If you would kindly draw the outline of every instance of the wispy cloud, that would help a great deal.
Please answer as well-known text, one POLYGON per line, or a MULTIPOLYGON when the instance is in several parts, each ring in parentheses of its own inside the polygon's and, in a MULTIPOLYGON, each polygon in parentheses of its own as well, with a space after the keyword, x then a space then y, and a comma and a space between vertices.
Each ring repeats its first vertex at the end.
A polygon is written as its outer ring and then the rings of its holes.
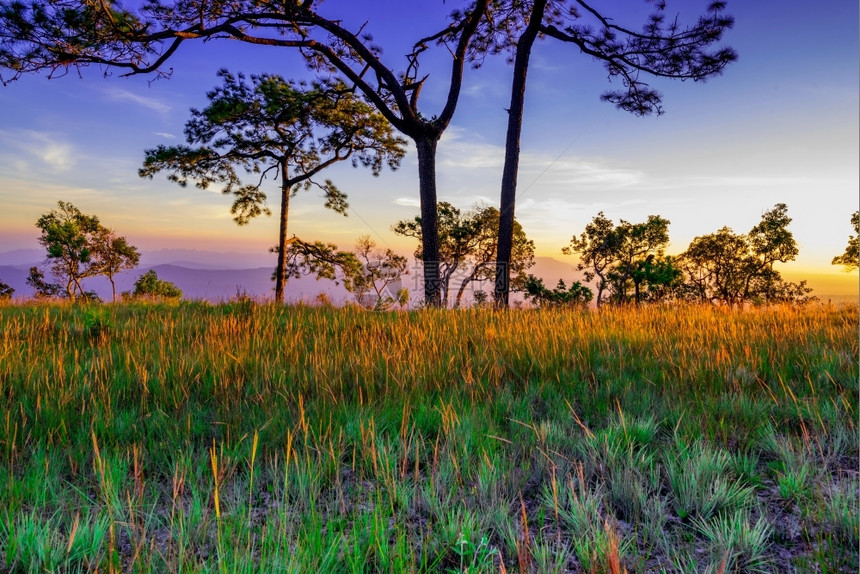
POLYGON ((7 160, 17 172, 32 170, 32 163, 37 162, 41 167, 47 166, 58 171, 68 171, 75 163, 75 151, 72 145, 65 142, 62 137, 56 134, 31 130, 0 130, 0 136, 7 143, 4 147, 8 150, 4 154, 7 160))
POLYGON ((453 127, 447 130, 439 143, 437 163, 441 168, 464 168, 468 169, 485 168, 501 168, 504 161, 504 147, 475 140, 466 139, 464 131, 453 127))
POLYGON ((11 221, 18 221, 35 222, 40 214, 56 206, 57 199, 61 199, 71 202, 86 212, 93 212, 97 207, 102 214, 102 209, 109 211, 114 207, 111 196, 104 191, 84 186, 58 184, 51 182, 39 181, 25 175, 17 177, 9 177, 9 173, 3 172, 0 176, 0 188, 17 200, 10 205, 4 205, 4 216, 11 221))
POLYGON ((154 132, 154 134, 162 137, 168 139, 176 139, 176 136, 173 134, 165 132, 154 132))
POLYGON ((550 221, 558 222, 564 226, 569 226, 569 221, 576 221, 587 220, 600 211, 623 212, 631 208, 645 204, 654 204, 644 198, 632 198, 620 201, 611 201, 594 197, 586 197, 579 200, 557 196, 544 198, 526 198, 518 203, 518 216, 525 221, 541 222, 545 225, 550 221))
MULTIPOLYGON (((534 154, 522 153, 520 159, 518 195, 527 193, 530 188, 562 185, 582 187, 597 187, 608 190, 630 187, 641 184, 646 178, 646 174, 640 170, 628 168, 615 162, 601 158, 585 158, 574 156, 553 157, 547 154, 534 154)), ((503 167, 505 150, 503 146, 486 143, 460 129, 450 128, 440 141, 437 164, 441 169, 457 168, 459 177, 466 178, 471 169, 477 175, 487 168, 497 171, 503 167)))
POLYGON ((493 99, 506 96, 507 83, 503 82, 483 81, 478 81, 463 87, 462 92, 464 96, 485 100, 489 98, 493 99))
POLYGON ((607 190, 640 185, 646 178, 646 174, 639 170, 627 168, 610 161, 597 158, 580 158, 575 156, 566 158, 553 158, 524 154, 521 161, 521 174, 520 178, 523 194, 529 188, 539 183, 544 183, 553 185, 566 184, 579 186, 596 187, 607 190))
POLYGON ((165 113, 171 110, 171 106, 157 99, 143 96, 121 88, 110 87, 105 92, 108 98, 113 101, 127 101, 160 113, 165 113))
POLYGON ((406 197, 399 197, 394 200, 393 203, 400 206, 415 207, 420 207, 420 202, 418 198, 406 197))
POLYGON ((75 163, 71 156, 73 148, 69 145, 51 142, 44 146, 41 150, 40 156, 43 161, 49 165, 61 170, 67 170, 75 163))
POLYGON ((683 188, 694 186, 699 187, 708 187, 752 189, 757 189, 775 187, 793 187, 798 186, 803 187, 838 181, 838 178, 805 177, 762 174, 764 175, 714 176, 701 176, 668 178, 660 181, 661 187, 666 188, 674 187, 683 188))

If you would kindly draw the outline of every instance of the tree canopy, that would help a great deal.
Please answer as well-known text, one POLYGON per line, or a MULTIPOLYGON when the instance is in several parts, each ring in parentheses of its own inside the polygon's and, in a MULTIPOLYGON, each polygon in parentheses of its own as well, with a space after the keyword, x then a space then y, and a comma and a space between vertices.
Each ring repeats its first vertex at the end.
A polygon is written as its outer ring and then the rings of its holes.
POLYGON ((856 234, 849 236, 848 243, 844 252, 840 255, 833 258, 832 265, 842 265, 848 271, 857 269, 860 264, 860 211, 855 211, 851 217, 851 223, 856 234))
POLYGON ((529 274, 526 279, 524 287, 525 298, 540 308, 567 307, 585 307, 593 298, 593 293, 591 289, 577 281, 572 283, 568 288, 563 279, 559 279, 555 288, 551 290, 546 287, 542 279, 529 274))
POLYGON ((44 214, 37 220, 36 225, 41 232, 38 242, 47 249, 47 257, 52 263, 52 270, 55 276, 65 281, 65 296, 72 300, 85 293, 81 283, 82 279, 98 274, 97 267, 92 259, 92 247, 93 239, 102 227, 97 217, 84 214, 71 203, 59 201, 57 209, 44 214))
POLYGON ((605 92, 603 98, 621 108, 642 115, 660 110, 661 95, 640 78, 641 74, 700 81, 718 73, 737 56, 731 48, 716 45, 734 21, 723 12, 726 2, 714 1, 696 23, 686 26, 665 16, 666 1, 660 1, 640 32, 582 0, 475 0, 452 12, 448 24, 416 40, 400 70, 385 63, 365 24, 350 30, 337 15, 327 15, 314 0, 303 0, 287 4, 274 0, 200 4, 195 0, 150 0, 137 9, 125 9, 115 0, 81 3, 64 0, 37 0, 26 5, 16 0, 0 0, 0 68, 7 69, 4 82, 32 72, 65 73, 71 68, 94 64, 124 70, 127 74, 150 73, 169 75, 163 66, 184 42, 227 38, 252 44, 300 50, 311 68, 324 75, 339 76, 362 94, 396 129, 414 140, 417 149, 426 300, 432 305, 440 303, 440 275, 437 230, 435 160, 437 143, 454 115, 464 79, 464 65, 469 61, 478 67, 487 55, 511 49, 515 63, 500 207, 496 300, 505 303, 513 235, 514 202, 526 74, 532 45, 538 37, 549 37, 572 45, 605 65, 610 79, 620 79, 621 89, 605 92), (419 112, 418 99, 429 76, 420 72, 421 57, 434 44, 443 46, 452 58, 442 110, 434 114, 419 112))
POLYGON ((497 306, 506 306, 508 302, 508 283, 518 167, 527 75, 532 47, 538 37, 547 37, 577 46, 580 52, 604 64, 610 81, 619 80, 622 87, 604 92, 601 98, 623 110, 642 116, 662 112, 662 95, 646 83, 643 76, 702 81, 721 73, 726 66, 738 58, 733 48, 720 45, 724 32, 733 26, 734 18, 724 13, 726 2, 714 0, 694 24, 682 25, 677 15, 672 19, 666 19, 666 0, 654 3, 655 8, 640 31, 620 23, 622 14, 610 15, 613 8, 596 7, 593 3, 581 0, 559 1, 535 0, 531 2, 507 0, 488 17, 476 35, 493 50, 512 50, 514 63, 500 199, 499 249, 496 270, 495 301, 497 306))
POLYGON ((306 242, 294 237, 288 242, 287 253, 287 271, 289 278, 313 275, 318 279, 328 279, 342 285, 352 294, 359 305, 378 310, 386 309, 396 302, 404 306, 409 300, 409 290, 402 287, 402 276, 408 274, 406 258, 395 253, 390 249, 379 249, 370 236, 365 235, 357 239, 353 251, 341 250, 334 244, 320 241, 306 242))
POLYGON ((10 286, 2 281, 0 281, 0 300, 10 300, 15 291, 15 289, 10 286))
MULTIPOLYGON (((745 304, 804 303, 815 300, 805 281, 794 283, 785 281, 774 265, 795 260, 799 249, 788 226, 791 221, 785 204, 778 204, 763 214, 760 221, 747 234, 737 234, 726 226, 714 233, 696 237, 684 252, 676 256, 667 255, 663 252, 669 241, 668 230, 669 221, 653 214, 645 222, 633 223, 622 220, 617 226, 601 212, 588 224, 581 235, 573 237, 562 253, 579 255, 578 270, 583 271, 587 282, 596 280, 598 306, 605 302, 616 304, 673 301, 686 301, 740 306, 745 304)), ((544 292, 534 284, 535 293, 544 292)))
POLYGON ((395 253, 390 249, 379 249, 370 236, 365 235, 356 239, 354 257, 358 264, 352 268, 352 275, 347 286, 353 293, 357 302, 363 306, 379 310, 387 309, 397 302, 403 307, 408 301, 408 289, 402 287, 401 278, 408 273, 408 262, 406 258, 395 253))
POLYGON ((257 0, 253 2, 218 2, 201 4, 196 0, 148 1, 134 9, 125 8, 115 0, 82 3, 69 0, 38 0, 25 4, 17 0, 0 0, 0 68, 7 70, 0 78, 4 83, 28 73, 45 71, 50 75, 60 74, 92 64, 121 70, 127 74, 169 75, 164 66, 184 42, 228 39, 275 48, 298 49, 313 70, 327 77, 340 77, 359 92, 399 131, 416 143, 423 232, 425 298, 430 306, 439 304, 439 277, 436 208, 436 146, 451 121, 458 103, 466 61, 480 62, 481 52, 471 42, 480 23, 495 2, 478 0, 465 10, 454 10, 450 22, 416 40, 401 70, 382 62, 381 51, 364 25, 350 30, 337 15, 325 16, 319 9, 321 3, 309 0, 286 3, 276 0, 257 0), (428 77, 419 72, 421 57, 434 44, 450 55, 450 68, 442 109, 436 113, 421 113, 418 108, 419 96, 428 77))
MULTIPOLYGON (((494 270, 498 236, 499 212, 496 208, 477 204, 472 210, 464 212, 447 202, 439 202, 438 209, 439 250, 440 254, 440 276, 443 306, 448 304, 452 281, 458 279, 459 283, 453 305, 458 307, 468 286, 475 281, 490 279, 494 270)), ((521 225, 515 221, 513 253, 510 272, 517 288, 522 290, 525 280, 525 271, 534 264, 534 243, 528 239, 521 225)), ((423 254, 421 216, 412 219, 399 221, 392 229, 396 234, 417 239, 419 243, 414 256, 420 260, 423 254)))
MULTIPOLYGON (((643 223, 632 223, 621 219, 617 226, 600 211, 586 227, 580 236, 573 235, 569 245, 561 249, 564 254, 580 254, 578 269, 585 272, 586 282, 598 278, 596 304, 601 305, 604 301, 604 292, 610 289, 610 300, 617 303, 642 302, 645 290, 652 284, 667 278, 654 270, 654 261, 662 258, 664 249, 669 242, 668 229, 669 221, 659 216, 651 215, 643 223), (633 295, 628 294, 632 288, 633 295)), ((655 284, 651 289, 657 289, 655 284)))
POLYGON ((26 280, 27 285, 33 288, 34 299, 46 299, 63 298, 66 294, 62 285, 55 283, 51 283, 46 280, 43 271, 36 266, 32 266, 29 270, 28 276, 26 280))
POLYGON ((125 237, 117 236, 115 231, 102 227, 92 238, 93 265, 99 270, 101 275, 105 275, 110 281, 112 289, 112 300, 117 301, 115 277, 120 272, 136 268, 140 260, 140 252, 135 246, 131 245, 125 237))
POLYGON ((160 279, 155 270, 150 269, 138 278, 134 284, 134 289, 130 296, 139 298, 160 299, 178 299, 182 297, 182 290, 171 282, 160 279))
POLYGON ((761 221, 746 234, 736 234, 730 227, 723 227, 715 233, 696 237, 678 259, 681 267, 684 271, 692 297, 697 300, 718 302, 729 305, 740 305, 747 302, 778 302, 807 300, 810 290, 803 281, 798 284, 783 281, 780 272, 773 267, 775 263, 793 261, 799 252, 792 233, 787 227, 791 220, 787 213, 787 205, 780 203, 762 215, 761 221))
MULTIPOLYGON (((114 275, 123 270, 132 269, 138 265, 140 254, 136 247, 129 244, 125 237, 117 236, 115 232, 103 226, 97 216, 85 214, 70 203, 59 200, 58 208, 42 215, 35 224, 41 232, 38 242, 46 248, 53 275, 64 283, 64 296, 73 301, 78 297, 91 298, 91 294, 83 289, 82 279, 102 275, 107 276, 114 287, 113 292, 116 299, 114 275)), ((44 296, 55 296, 53 285, 44 282, 42 272, 35 276, 31 270, 32 287, 44 296)))
POLYGON ((403 139, 393 135, 390 124, 372 107, 358 98, 342 83, 319 82, 303 86, 271 74, 252 76, 249 84, 244 75, 221 70, 218 75, 224 83, 207 93, 209 103, 203 110, 191 109, 192 118, 184 126, 188 145, 162 146, 148 150, 140 172, 141 177, 151 177, 159 171, 168 171, 168 178, 185 187, 190 179, 202 190, 216 183, 223 193, 235 197, 230 211, 239 225, 247 224, 254 217, 271 214, 263 184, 269 174, 280 181, 278 259, 275 274, 275 300, 283 302, 287 277, 287 253, 289 201, 300 189, 319 188, 325 197, 325 206, 346 216, 348 205, 345 196, 330 179, 317 179, 322 171, 338 162, 350 160, 354 166, 362 165, 378 175, 385 164, 396 170, 405 152, 403 139))

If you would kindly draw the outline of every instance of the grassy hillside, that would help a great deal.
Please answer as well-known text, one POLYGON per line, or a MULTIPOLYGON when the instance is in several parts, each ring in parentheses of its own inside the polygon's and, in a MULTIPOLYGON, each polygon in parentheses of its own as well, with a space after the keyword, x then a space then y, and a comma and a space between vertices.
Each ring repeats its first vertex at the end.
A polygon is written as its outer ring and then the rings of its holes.
POLYGON ((603 311, 438 311, 374 313, 353 309, 263 306, 239 302, 221 305, 0 306, 0 569, 18 571, 88 570, 358 572, 431 572, 776 571, 856 572, 858 565, 858 307, 755 308, 742 312, 710 307, 607 309, 603 311))

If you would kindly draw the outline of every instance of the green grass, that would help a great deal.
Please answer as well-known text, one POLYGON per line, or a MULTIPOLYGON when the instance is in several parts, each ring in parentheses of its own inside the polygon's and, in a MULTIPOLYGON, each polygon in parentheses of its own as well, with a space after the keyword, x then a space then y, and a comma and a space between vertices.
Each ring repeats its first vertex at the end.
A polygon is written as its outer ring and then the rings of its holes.
POLYGON ((215 306, 195 303, 90 306, 0 305, 0 571, 255 572, 499 572, 559 572, 646 571, 856 571, 858 567, 858 308, 825 306, 756 308, 741 312, 713 307, 614 309, 596 311, 437 311, 374 313, 352 308, 281 307, 240 302, 215 306))

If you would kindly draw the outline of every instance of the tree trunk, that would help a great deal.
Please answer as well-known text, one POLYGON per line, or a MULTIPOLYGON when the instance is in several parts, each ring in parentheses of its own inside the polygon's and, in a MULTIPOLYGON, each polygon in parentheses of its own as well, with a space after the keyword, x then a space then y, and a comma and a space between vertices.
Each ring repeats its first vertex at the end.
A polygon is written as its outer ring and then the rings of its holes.
POLYGON ((458 290, 456 297, 455 304, 455 308, 459 308, 461 304, 461 301, 465 291, 469 284, 473 282, 477 276, 479 271, 485 267, 488 263, 479 263, 474 267, 472 271, 462 282, 458 290))
POLYGON ((605 287, 605 280, 602 275, 598 274, 599 280, 597 288, 596 307, 600 308, 602 304, 602 295, 604 291, 605 287))
POLYGON ((422 255, 424 278, 424 293, 426 305, 433 307, 440 307, 442 303, 441 296, 441 284, 438 230, 438 222, 435 163, 438 134, 424 134, 415 138, 417 150, 418 162, 422 242, 422 255))
POLYGON ((112 300, 114 303, 117 301, 116 288, 115 281, 112 273, 108 273, 108 277, 110 282, 111 282, 112 288, 112 300))
POLYGON ((454 304, 454 308, 460 308, 463 295, 464 295, 465 290, 474 277, 474 274, 470 274, 470 276, 463 280, 458 290, 454 304))
POLYGON ((536 0, 527 26, 517 43, 506 138, 505 157, 501 187, 499 232, 498 236, 495 281, 495 307, 506 308, 509 304, 510 278, 510 267, 513 239, 513 228, 521 134, 526 83, 530 54, 541 24, 546 6, 547 0, 536 0))
POLYGON ((79 276, 73 274, 72 279, 72 285, 74 285, 70 290, 72 295, 70 300, 75 301, 76 299, 75 292, 79 293, 82 297, 85 297, 85 292, 80 282, 79 276))
POLYGON ((289 208, 290 190, 287 169, 286 165, 282 165, 282 169, 281 202, 279 228, 278 254, 275 276, 275 301, 282 304, 284 301, 284 295, 286 279, 287 245, 287 228, 289 208))
POLYGON ((460 265, 460 261, 456 259, 449 264, 445 262, 444 266, 440 260, 440 268, 441 302, 441 306, 448 307, 450 294, 450 283, 454 274, 460 265))

